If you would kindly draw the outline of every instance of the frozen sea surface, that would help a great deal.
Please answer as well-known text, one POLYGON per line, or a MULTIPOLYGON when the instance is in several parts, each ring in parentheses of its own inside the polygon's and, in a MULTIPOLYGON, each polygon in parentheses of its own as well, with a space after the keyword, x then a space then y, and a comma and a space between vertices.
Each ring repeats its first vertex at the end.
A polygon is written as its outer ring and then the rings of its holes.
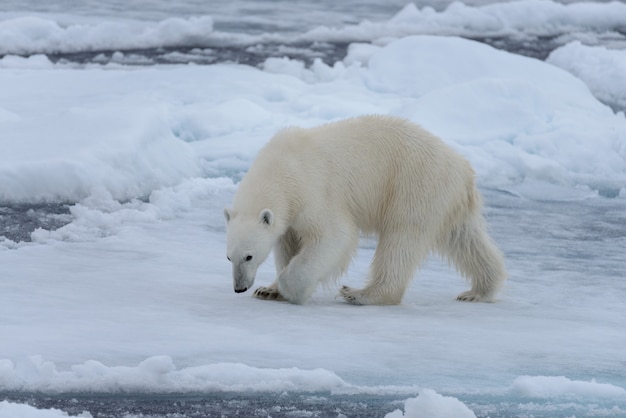
MULTIPOLYGON (((423 396, 426 387, 439 392, 438 407, 457 399, 479 417, 533 416, 538 417, 600 416, 621 417, 626 411, 623 305, 626 237, 626 203, 621 200, 534 201, 499 191, 483 190, 488 204, 485 212, 493 233, 507 257, 510 279, 496 304, 463 304, 453 298, 467 286, 447 265, 434 258, 421 270, 400 307, 354 307, 335 299, 336 288, 322 289, 307 306, 265 302, 232 293, 228 263, 222 260, 223 230, 219 217, 209 218, 232 194, 232 186, 205 179, 177 191, 178 198, 147 204, 134 204, 108 214, 96 210, 86 218, 109 217, 100 224, 116 230, 115 236, 86 242, 50 242, 0 254, 13 262, 5 271, 11 280, 3 282, 3 317, 11 319, 2 326, 4 359, 0 366, 5 399, 70 412, 90 411, 95 416, 122 416, 121 412, 149 416, 197 416, 221 409, 227 416, 290 416, 307 413, 311 416, 382 416, 404 406, 405 399, 423 396), (145 215, 190 198, 191 205, 173 219, 165 220, 145 215), (43 356, 22 357, 26 348, 43 356), (139 223, 127 221, 142 214, 146 217, 139 223), (17 283, 17 274, 30 272, 17 283)), ((373 243, 364 239, 352 269, 342 283, 360 284, 373 252, 373 243)), ((259 284, 269 283, 273 275, 270 264, 259 273, 259 284)))
MULTIPOLYGON (((215 412, 230 416, 547 417, 626 416, 626 286, 626 71, 626 5, 620 2, 493 1, 384 3, 366 0, 358 2, 132 2, 66 2, 6 1, 0 4, 0 399, 0 416, 205 416, 215 412), (447 263, 433 257, 419 272, 400 307, 352 307, 335 298, 339 284, 361 285, 376 243, 365 238, 347 276, 319 291, 307 306, 265 302, 233 293, 230 266, 225 257, 223 208, 229 205, 237 185, 259 149, 278 130, 289 125, 309 126, 368 113, 407 117, 439 135, 472 163, 485 199, 485 213, 493 235, 505 255, 510 277, 496 304, 464 304, 453 299, 468 286, 447 263)), ((268 261, 259 272, 257 284, 266 285, 273 279, 273 264, 268 261)))

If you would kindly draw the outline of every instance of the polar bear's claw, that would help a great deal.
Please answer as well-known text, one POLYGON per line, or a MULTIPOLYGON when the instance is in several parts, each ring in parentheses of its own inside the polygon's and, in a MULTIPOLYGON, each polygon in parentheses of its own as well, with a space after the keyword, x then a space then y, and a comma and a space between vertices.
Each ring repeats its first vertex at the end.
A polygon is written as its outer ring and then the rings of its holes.
POLYGON ((490 298, 483 296, 480 295, 470 290, 470 291, 463 292, 457 296, 457 300, 459 301, 472 302, 491 302, 490 298))
POLYGON ((359 292, 349 287, 344 285, 340 290, 340 295, 349 303, 356 305, 361 305, 365 304, 361 301, 361 299, 356 292, 359 292))
POLYGON ((254 292, 253 296, 260 299, 267 300, 285 301, 286 299, 280 294, 276 288, 270 287, 259 287, 254 292))

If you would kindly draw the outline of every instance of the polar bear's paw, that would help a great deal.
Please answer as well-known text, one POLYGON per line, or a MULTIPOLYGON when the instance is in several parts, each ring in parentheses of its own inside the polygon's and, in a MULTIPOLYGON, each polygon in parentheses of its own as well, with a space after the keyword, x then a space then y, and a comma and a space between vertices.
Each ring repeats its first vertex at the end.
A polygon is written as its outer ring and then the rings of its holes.
POLYGON ((253 296, 260 299, 266 300, 287 301, 279 292, 277 288, 273 287, 259 287, 254 292, 253 296))
POLYGON ((469 291, 463 292, 457 296, 457 300, 461 301, 470 302, 492 302, 491 298, 487 296, 483 295, 481 295, 471 290, 469 291))
POLYGON ((340 290, 340 295, 349 303, 356 305, 363 305, 367 304, 361 290, 354 289, 344 285, 340 290))

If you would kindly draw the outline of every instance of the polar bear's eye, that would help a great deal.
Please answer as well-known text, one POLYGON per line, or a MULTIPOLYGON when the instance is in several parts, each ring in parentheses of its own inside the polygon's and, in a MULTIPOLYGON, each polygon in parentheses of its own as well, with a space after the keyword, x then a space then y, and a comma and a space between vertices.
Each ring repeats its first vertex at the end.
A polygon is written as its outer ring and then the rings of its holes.
POLYGON ((227 257, 227 260, 230 261, 231 261, 231 259, 228 255, 227 257))
POLYGON ((245 257, 245 261, 249 261, 252 260, 253 256, 252 255, 248 255, 245 257))

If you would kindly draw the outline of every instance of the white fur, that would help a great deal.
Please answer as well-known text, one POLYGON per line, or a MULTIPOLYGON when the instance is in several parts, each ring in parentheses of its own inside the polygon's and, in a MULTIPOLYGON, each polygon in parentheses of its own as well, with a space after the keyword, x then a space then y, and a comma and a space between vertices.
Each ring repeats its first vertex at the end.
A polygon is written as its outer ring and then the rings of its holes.
POLYGON ((377 235, 379 241, 364 289, 341 288, 340 293, 349 302, 356 304, 399 304, 417 268, 431 252, 440 253, 454 263, 460 273, 471 280, 471 290, 460 294, 458 300, 490 301, 506 277, 502 256, 487 233, 481 210, 481 198, 474 184, 474 173, 467 161, 433 135, 406 120, 383 116, 363 116, 308 129, 291 128, 278 132, 261 151, 240 184, 231 209, 225 211, 228 222, 227 253, 233 264, 235 290, 242 291, 252 286, 257 268, 273 247, 275 255, 277 278, 271 286, 257 289, 255 296, 265 299, 275 299, 303 303, 312 295, 319 283, 342 276, 357 248, 360 232, 377 235))

